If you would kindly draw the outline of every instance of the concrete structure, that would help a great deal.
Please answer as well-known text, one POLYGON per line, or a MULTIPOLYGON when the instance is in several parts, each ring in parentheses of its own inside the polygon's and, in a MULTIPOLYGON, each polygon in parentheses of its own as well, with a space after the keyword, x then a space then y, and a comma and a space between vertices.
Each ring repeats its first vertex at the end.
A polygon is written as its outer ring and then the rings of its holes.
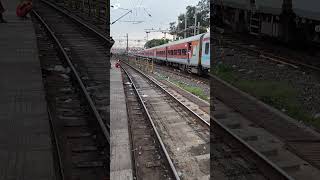
POLYGON ((123 85, 120 68, 115 68, 115 61, 113 61, 110 71, 110 124, 111 138, 110 136, 111 142, 111 159, 110 172, 111 176, 110 179, 115 180, 133 180, 131 149, 128 126, 127 108, 126 105, 124 92, 123 85))
POLYGON ((51 180, 56 179, 54 164, 53 148, 50 131, 50 124, 48 119, 47 108, 39 60, 38 56, 35 32, 30 18, 25 21, 15 16, 15 10, 18 0, 12 1, 7 0, 2 2, 7 11, 3 14, 8 23, 4 24, 0 24, 0 124, 0 180, 14 179, 51 180))

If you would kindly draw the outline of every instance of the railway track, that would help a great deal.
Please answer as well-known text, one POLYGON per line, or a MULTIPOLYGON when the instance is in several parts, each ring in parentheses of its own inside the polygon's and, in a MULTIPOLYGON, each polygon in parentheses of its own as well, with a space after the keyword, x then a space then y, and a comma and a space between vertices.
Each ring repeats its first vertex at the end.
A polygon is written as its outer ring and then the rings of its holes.
MULTIPOLYGON (((89 60, 85 61, 85 57, 84 60, 82 61, 87 63, 76 63, 75 68, 71 68, 69 69, 74 69, 78 68, 80 69, 79 71, 81 75, 81 77, 79 78, 75 78, 78 82, 79 80, 79 79, 83 81, 83 86, 80 85, 80 88, 77 89, 82 89, 83 93, 85 92, 84 89, 87 89, 92 92, 88 93, 87 92, 88 96, 83 96, 81 97, 86 97, 86 99, 90 99, 88 98, 89 96, 92 100, 92 102, 106 102, 106 100, 104 96, 98 93, 96 93, 96 90, 99 89, 99 86, 90 86, 88 85, 93 85, 89 83, 91 82, 95 82, 93 84, 96 85, 98 84, 94 84, 98 82, 99 85, 99 78, 97 77, 102 77, 102 74, 96 73, 94 70, 90 71, 86 71, 86 64, 90 64, 89 60), (92 77, 96 77, 96 79, 92 81, 91 77, 92 78, 95 79, 92 77)), ((65 44, 65 48, 60 48, 62 47, 60 44, 59 56, 55 57, 51 57, 52 59, 52 61, 63 54, 64 58, 67 59, 66 57, 72 57, 72 60, 76 60, 74 61, 77 62, 77 59, 81 59, 77 54, 78 51, 74 50, 77 48, 72 49, 72 48, 69 49, 67 46, 68 45, 70 46, 68 47, 75 47, 68 44, 71 42, 67 41, 67 38, 61 38, 63 39, 65 44)), ((53 73, 57 73, 56 75, 63 77, 66 79, 69 79, 64 75, 68 75, 68 71, 67 68, 63 69, 64 68, 59 68, 62 70, 51 70, 49 69, 50 73, 48 74, 52 74, 52 72, 50 71, 58 71, 53 73), (59 74, 60 72, 60 76, 59 74)), ((89 114, 93 114, 97 115, 95 112, 99 111, 97 110, 92 110, 94 106, 91 106, 90 100, 86 100, 89 101, 89 106, 86 102, 85 104, 87 105, 82 105, 85 107, 90 106, 89 111, 93 111, 93 113, 89 113, 85 112, 82 114, 81 112, 80 114, 76 113, 74 114, 78 114, 79 117, 74 118, 77 119, 81 116, 84 117, 88 115, 89 114)), ((69 90, 73 88, 72 87, 73 84, 69 82, 69 85, 68 83, 64 84, 61 85, 61 89, 63 93, 64 89, 67 92, 74 92, 69 90)), ((295 137, 295 139, 290 139, 292 140, 296 140, 293 142, 297 143, 297 146, 301 146, 303 144, 305 145, 306 142, 309 142, 307 140, 311 141, 310 139, 300 140, 295 137)), ((75 109, 73 108, 77 108, 72 106, 71 109, 64 109, 60 112, 63 114, 68 114, 68 113, 72 114, 74 112, 78 112, 73 110, 75 109)), ((311 149, 308 148, 302 150, 304 150, 306 154, 305 154, 306 156, 309 152, 310 156, 308 157, 314 160, 317 160, 316 156, 315 156, 311 154, 313 151, 307 151, 311 149)), ((228 132, 227 134, 221 133, 221 136, 219 135, 213 138, 220 140, 218 139, 220 138, 225 142, 224 138, 228 137, 228 132)), ((94 42, 99 44, 101 43, 100 40, 96 40, 100 38, 94 37, 96 38, 90 37, 93 38, 90 40, 86 39, 86 42, 91 42, 93 41, 91 40, 97 38, 94 42)), ((275 169, 271 167, 271 173, 269 174, 276 175, 280 173, 275 172, 278 170, 273 170, 275 169)), ((58 31, 55 31, 55 34, 58 34, 58 37, 67 37, 62 35, 64 34, 59 34, 58 31)), ((63 172, 64 173, 69 174, 65 172, 74 172, 71 170, 72 171, 67 171, 71 169, 65 168, 63 172)), ((101 126, 101 123, 98 123, 98 125, 96 125, 97 129, 104 127, 105 126, 101 126)), ((59 139, 57 139, 57 143, 60 148, 60 149, 64 149, 60 147, 65 147, 63 145, 59 146, 59 139)), ((65 105, 65 100, 70 100, 68 99, 61 99, 64 100, 59 103, 65 105)), ((98 109, 105 110, 105 107, 103 106, 99 106, 101 107, 95 108, 98 109)), ((53 91, 54 95, 58 95, 61 91, 55 92, 57 91, 53 91), (58 93, 56 94, 54 94, 54 93, 58 93)), ((258 155, 251 155, 254 157, 253 160, 253 161, 258 159, 260 159, 254 156, 257 156, 258 155)), ((258 163, 267 164, 267 168, 268 167, 268 163, 265 161, 261 162, 258 163)), ((54 117, 56 112, 54 110, 51 117, 54 117)), ((76 33, 73 31, 68 32, 73 35, 76 33)), ((70 96, 71 98, 79 96, 76 94, 73 95, 75 96, 70 96)), ((317 144, 317 141, 313 139, 312 142, 317 144)), ((83 173, 87 171, 80 170, 82 171, 77 173, 83 173)), ((103 147, 105 146, 96 145, 96 147, 103 147)), ((54 79, 53 83, 57 83, 56 79, 54 79)), ((49 43, 48 48, 51 47, 52 49, 52 44, 51 46, 49 43)), ((58 63, 57 63, 54 65, 62 65, 58 63)), ((70 162, 73 162, 74 158, 73 160, 72 158, 70 162)), ((92 47, 96 47, 97 46, 96 44, 92 47)), ((55 126, 54 122, 53 124, 53 128, 55 126)), ((93 137, 99 137, 94 135, 93 135, 93 137)), ((105 45, 100 45, 100 47, 104 46, 105 45)), ((68 96, 61 96, 64 97, 70 97, 68 96)), ((311 143, 308 144, 306 144, 311 146, 311 143)), ((76 162, 72 164, 74 165, 77 163, 76 162)), ((96 48, 96 52, 100 52, 97 50, 96 48)), ((220 130, 214 130, 217 132, 220 130)), ((69 146, 69 152, 71 148, 69 146)), ((79 39, 79 35, 78 37, 74 36, 79 39)), ((45 13, 49 12, 51 11, 47 11, 45 13)), ((98 121, 100 120, 96 121, 94 122, 100 122, 98 121)), ((97 133, 97 131, 96 131, 93 133, 97 133)), ((59 154, 63 155, 63 153, 61 153, 59 154)), ((81 51, 80 52, 85 52, 83 51, 79 50, 81 51)), ((100 119, 98 118, 93 118, 96 119, 100 119)), ((239 141, 236 143, 235 144, 239 143, 239 141)), ((90 161, 93 162, 97 162, 95 161, 90 161)), ((77 172, 77 169, 74 171, 77 172)), ((61 19, 63 18, 59 16, 61 19)), ((49 53, 50 55, 53 53, 49 53)), ((67 63, 65 64, 69 64, 71 63, 67 63)), ((57 66, 55 67, 59 67, 61 66, 57 66)), ((213 147, 217 147, 219 146, 215 146, 213 147)), ((318 146, 314 146, 315 148, 318 146)), ((81 55, 86 54, 84 53, 81 55)), ((244 148, 247 149, 248 151, 248 148, 244 148)), ((48 20, 50 18, 49 16, 48 20)), ((59 21, 58 25, 60 23, 59 21)), ((62 27, 61 25, 60 29, 62 27)), ((80 42, 76 43, 79 44, 79 43, 80 42)), ((83 102, 81 101, 80 101, 78 102, 83 102)), ((104 117, 100 118, 103 119, 103 118, 104 117)), ((62 125, 64 123, 63 121, 62 125)), ((87 126, 87 124, 84 125, 87 126)), ((65 125, 60 126, 61 127, 65 125)), ((83 140, 82 144, 84 142, 83 140)), ((80 155, 82 153, 81 151, 80 155)), ((260 167, 265 167, 263 166, 262 166, 260 167)), ((267 172, 269 173, 270 172, 266 171, 267 172)), ((250 154, 252 153, 251 151, 250 154)), ((281 171, 280 174, 281 176, 281 171)))
POLYGON ((141 96, 142 101, 144 103, 148 113, 159 133, 160 138, 161 138, 170 158, 172 160, 173 164, 176 169, 180 179, 193 179, 198 178, 209 179, 210 173, 209 160, 210 162, 209 147, 209 124, 196 114, 192 113, 188 108, 179 103, 175 97, 168 94, 171 94, 165 89, 160 88, 158 83, 154 79, 150 79, 141 72, 128 66, 123 64, 122 66, 131 78, 133 83, 138 88, 138 92, 141 96))
MULTIPOLYGON (((262 153, 257 151, 244 140, 239 137, 236 132, 232 132, 228 127, 219 121, 215 119, 211 119, 211 123, 213 123, 211 135, 211 140, 210 144, 211 152, 211 170, 213 178, 228 179, 293 179, 276 165, 267 159, 262 153)), ((167 85, 162 84, 166 89, 170 89, 167 85)), ((144 98, 143 101, 149 102, 148 98, 144 98)), ((142 80, 140 79, 136 81, 139 82, 142 80)), ((149 77, 148 75, 144 75, 145 77, 149 77)), ((187 100, 183 99, 182 101, 184 102, 187 100)), ((210 126, 208 122, 206 126, 210 126)), ((183 98, 179 97, 180 101, 183 98)), ((148 93, 141 93, 145 95, 148 93)), ((142 87, 145 89, 145 86, 142 87)))
MULTIPOLYGON (((296 172, 288 170, 286 172, 297 179, 310 179, 319 177, 320 162, 319 160, 320 154, 318 150, 320 149, 319 133, 313 129, 308 127, 285 115, 281 112, 263 103, 247 94, 240 91, 223 82, 216 77, 212 77, 215 88, 215 94, 223 103, 228 105, 234 111, 240 112, 247 119, 251 121, 255 126, 260 127, 269 132, 276 137, 284 144, 279 147, 283 147, 287 149, 293 154, 304 161, 297 161, 296 172), (309 174, 309 177, 300 177, 302 174, 309 174), (309 170, 305 171, 307 167, 309 170), (295 173, 300 171, 300 173, 295 173)), ((218 114, 220 121, 224 122, 229 119, 233 119, 228 111, 223 112, 225 113, 218 114)), ((291 64, 283 61, 293 67, 298 68, 310 69, 310 68, 296 64, 291 64)), ((247 44, 239 42, 230 42, 238 46, 247 46, 247 44)), ((234 123, 237 129, 244 123, 234 123)), ((314 71, 318 71, 315 68, 314 71)), ((269 158, 273 160, 273 157, 269 158)), ((247 54, 245 49, 245 53, 247 54)))
POLYGON ((257 56, 261 58, 272 62, 284 64, 288 65, 294 68, 296 68, 300 67, 306 69, 312 70, 318 72, 320 72, 319 62, 309 62, 302 58, 306 58, 304 57, 294 58, 287 56, 288 57, 285 56, 275 55, 273 51, 269 49, 264 49, 261 47, 256 47, 258 48, 251 47, 251 44, 245 43, 238 40, 236 40, 232 37, 227 35, 221 35, 218 37, 213 37, 214 40, 220 43, 220 45, 226 45, 226 47, 235 47, 247 52, 248 53, 252 55, 257 56))
POLYGON ((86 1, 75 1, 71 2, 65 1, 58 2, 54 0, 46 0, 54 4, 58 7, 75 16, 84 21, 89 23, 91 28, 93 28, 97 31, 107 36, 109 35, 107 33, 110 28, 106 23, 106 21, 108 21, 105 9, 104 7, 108 5, 106 4, 103 5, 104 1, 100 1, 96 2, 98 4, 89 4, 94 2, 86 1), (98 13, 100 8, 100 11, 102 7, 103 9, 103 15, 102 13, 98 16, 95 15, 97 14, 89 13, 94 11, 98 13))
POLYGON ((150 117, 136 86, 133 83, 133 81, 127 71, 123 69, 123 82, 126 82, 124 87, 126 98, 126 102, 128 109, 129 126, 130 130, 131 144, 131 148, 133 153, 134 169, 134 174, 135 178, 140 179, 157 179, 161 180, 170 179, 179 179, 179 176, 165 147, 152 119, 150 117))
POLYGON ((157 69, 161 71, 164 71, 174 74, 181 76, 184 76, 182 77, 192 79, 194 80, 204 84, 209 85, 209 76, 204 76, 204 77, 188 73, 184 72, 183 72, 180 70, 178 70, 174 68, 168 67, 164 67, 160 65, 155 64, 156 68, 157 69))
POLYGON ((316 179, 320 176, 319 165, 319 153, 317 153, 317 149, 319 149, 319 134, 311 129, 282 114, 282 113, 266 105, 254 98, 238 90, 219 79, 219 78, 212 76, 211 78, 212 84, 215 84, 215 95, 217 98, 214 103, 215 110, 212 112, 215 119, 226 126, 231 131, 235 133, 249 144, 256 150, 263 154, 266 158, 272 162, 293 178, 296 179, 316 179))
MULTIPOLYGON (((206 116, 207 117, 203 117, 209 122, 210 117, 210 104, 206 101, 191 93, 183 89, 177 85, 172 82, 172 80, 174 81, 178 81, 185 84, 189 84, 190 81, 194 82, 194 84, 196 84, 201 88, 206 89, 209 97, 210 93, 210 89, 209 84, 204 83, 206 82, 201 82, 198 78, 198 76, 189 76, 189 75, 179 71, 175 71, 170 68, 164 67, 160 65, 156 65, 155 69, 153 74, 148 74, 150 75, 155 78, 155 79, 168 87, 172 90, 174 90, 170 92, 176 95, 174 96, 185 104, 189 104, 188 106, 202 116, 206 116)), ((133 65, 138 65, 139 70, 144 68, 141 65, 133 63, 130 64, 133 65)))
POLYGON ((62 179, 109 179, 110 148, 110 140, 109 117, 107 113, 107 107, 109 94, 107 90, 107 82, 106 73, 108 66, 105 59, 108 55, 107 50, 111 47, 112 43, 109 39, 100 37, 87 25, 67 14, 61 12, 51 4, 44 1, 38 1, 32 13, 37 33, 40 56, 48 106, 48 110, 55 144, 57 157, 59 164, 57 168, 60 173, 62 179))
MULTIPOLYGON (((273 163, 272 164, 290 177, 290 176, 294 179, 316 179, 320 172, 313 166, 317 156, 311 156, 314 158, 313 162, 310 161, 306 162, 306 159, 300 157, 301 154, 297 154, 295 150, 291 148, 291 141, 289 146, 284 138, 292 138, 292 140, 301 136, 306 137, 305 141, 300 143, 306 143, 308 140, 313 141, 314 139, 310 137, 309 131, 302 127, 297 127, 295 123, 284 121, 274 122, 270 120, 262 123, 256 120, 259 114, 255 114, 255 119, 250 119, 243 115, 239 109, 243 105, 236 104, 237 109, 232 106, 228 107, 222 102, 214 98, 214 105, 216 108, 213 114, 216 121, 222 124, 227 129, 246 143, 255 151, 261 154, 266 159, 273 163), (278 136, 280 131, 287 128, 287 134, 283 134, 283 136, 278 136), (300 135, 293 137, 295 132, 299 132, 300 135), (278 129, 278 133, 271 130, 278 129), (288 137, 290 133, 292 137, 288 137), (296 130, 291 129, 296 127, 296 130)), ((211 172, 216 172, 220 169, 220 175, 225 174, 227 179, 238 179, 242 177, 253 178, 250 174, 260 178, 263 177, 257 172, 252 171, 252 166, 248 165, 249 168, 242 167, 243 175, 232 168, 231 169, 233 170, 227 169, 239 165, 239 161, 232 161, 233 165, 219 167, 222 163, 217 163, 211 172)), ((213 150, 220 146, 222 142, 233 142, 228 139, 219 139, 219 137, 228 137, 223 133, 219 135, 219 130, 215 130, 216 133, 212 132, 212 135, 216 135, 216 137, 218 144, 214 144, 215 140, 211 140, 212 143, 211 148, 213 150)), ((304 153, 305 157, 317 148, 317 144, 314 142, 309 144, 310 149, 305 149, 304 153)), ((235 146, 231 144, 232 149, 238 148, 240 152, 243 151, 239 145, 235 146)), ((166 80, 160 78, 159 81, 169 86, 170 86, 170 83, 166 83, 166 80)), ((171 71, 162 71, 156 68, 157 73, 166 73, 171 71)), ((230 155, 234 157, 241 157, 241 153, 230 155)), ((224 153, 228 154, 228 151, 223 152, 215 151, 220 155, 224 153)), ((232 99, 237 99, 235 94, 229 97, 232 99)), ((203 106, 203 102, 201 103, 196 103, 199 107, 203 106)), ((219 90, 220 94, 229 91, 219 90)), ((259 116, 265 117, 264 112, 259 116)), ((224 146, 228 147, 229 143, 225 143, 224 146)), ((149 75, 156 77, 158 75, 152 74, 149 75)), ((216 158, 215 162, 220 162, 216 158)), ((185 78, 190 78, 185 76, 181 81, 185 78)), ((228 94, 224 94, 224 96, 229 96, 228 94)), ((222 162, 227 161, 224 158, 222 162)), ((143 69, 140 65, 138 68, 143 69)), ((299 145, 294 144, 297 148, 299 145)), ((309 161, 312 157, 308 157, 309 161)), ((249 163, 253 160, 249 159, 249 163)), ((260 162, 253 161, 258 164, 260 162)), ((222 178, 219 176, 215 178, 222 178)), ((215 153, 211 156, 214 157, 215 153)), ((215 82, 211 84, 217 84, 215 82)))

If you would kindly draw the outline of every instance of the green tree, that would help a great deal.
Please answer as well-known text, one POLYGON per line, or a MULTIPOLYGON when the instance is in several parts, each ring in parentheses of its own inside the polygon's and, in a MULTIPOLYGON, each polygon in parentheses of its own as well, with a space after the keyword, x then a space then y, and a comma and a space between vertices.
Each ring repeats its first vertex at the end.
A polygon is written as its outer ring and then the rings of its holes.
MULTIPOLYGON (((188 16, 187 17, 187 27, 194 26, 195 24, 195 20, 194 16, 196 11, 197 11, 197 21, 200 22, 200 33, 202 33, 206 32, 206 29, 210 27, 210 0, 200 0, 197 6, 187 6, 186 9, 186 13, 178 15, 178 25, 177 22, 171 22, 170 25, 170 34, 173 35, 177 35, 177 37, 181 37, 182 38, 184 37, 185 21, 185 14, 188 16)), ((187 37, 193 36, 193 29, 188 29, 187 32, 187 37)))
POLYGON ((145 43, 144 47, 146 48, 150 48, 164 44, 168 43, 169 41, 169 39, 153 39, 145 43))

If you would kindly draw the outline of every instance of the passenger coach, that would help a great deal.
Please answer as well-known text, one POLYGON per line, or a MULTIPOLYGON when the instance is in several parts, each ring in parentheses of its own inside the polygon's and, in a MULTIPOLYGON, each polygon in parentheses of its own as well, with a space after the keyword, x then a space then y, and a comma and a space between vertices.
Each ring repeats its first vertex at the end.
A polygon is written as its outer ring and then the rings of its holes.
POLYGON ((170 65, 189 72, 199 74, 206 74, 210 69, 210 33, 201 34, 187 38, 151 48, 139 52, 135 55, 142 57, 154 59, 156 61, 165 64, 170 65))

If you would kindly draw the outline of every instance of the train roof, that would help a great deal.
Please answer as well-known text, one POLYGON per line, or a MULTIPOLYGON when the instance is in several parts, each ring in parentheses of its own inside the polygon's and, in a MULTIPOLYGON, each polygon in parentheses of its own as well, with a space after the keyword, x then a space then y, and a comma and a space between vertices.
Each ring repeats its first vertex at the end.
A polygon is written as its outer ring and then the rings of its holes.
POLYGON ((159 48, 165 47, 169 45, 172 45, 184 43, 191 41, 197 40, 200 39, 201 36, 204 35, 206 36, 204 37, 210 37, 210 33, 208 33, 210 32, 204 33, 194 36, 190 37, 176 41, 175 41, 165 44, 158 46, 157 46, 147 49, 144 50, 151 50, 159 48))
POLYGON ((306 18, 320 21, 320 1, 318 0, 292 0, 292 6, 294 13, 298 16, 306 18))
POLYGON ((205 33, 204 38, 206 38, 210 37, 210 33, 205 33))

